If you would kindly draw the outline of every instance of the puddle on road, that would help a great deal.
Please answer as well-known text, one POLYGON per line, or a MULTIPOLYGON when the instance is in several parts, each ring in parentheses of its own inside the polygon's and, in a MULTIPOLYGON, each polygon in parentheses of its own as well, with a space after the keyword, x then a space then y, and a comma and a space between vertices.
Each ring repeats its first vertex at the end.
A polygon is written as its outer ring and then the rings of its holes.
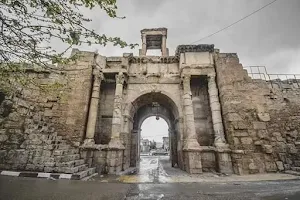
POLYGON ((126 183, 161 183, 172 182, 170 179, 169 175, 164 170, 162 165, 159 161, 160 157, 142 157, 141 160, 139 168, 135 175, 124 175, 119 178, 119 181, 126 183))

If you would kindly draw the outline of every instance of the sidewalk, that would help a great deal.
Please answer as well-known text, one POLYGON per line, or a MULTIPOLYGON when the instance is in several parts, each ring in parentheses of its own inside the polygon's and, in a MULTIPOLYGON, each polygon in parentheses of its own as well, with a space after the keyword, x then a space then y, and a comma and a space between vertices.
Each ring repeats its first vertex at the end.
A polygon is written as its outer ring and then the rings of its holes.
POLYGON ((141 160, 139 168, 135 174, 129 175, 123 175, 119 176, 113 175, 103 175, 97 176, 90 180, 97 180, 101 182, 110 182, 133 183, 197 183, 210 183, 243 182, 263 181, 286 180, 300 180, 300 176, 293 175, 281 173, 269 173, 263 174, 243 175, 243 176, 232 174, 234 175, 225 175, 214 173, 205 173, 196 175, 192 175, 187 173, 183 171, 178 168, 172 168, 168 160, 168 156, 148 156, 144 157, 141 157, 141 160))

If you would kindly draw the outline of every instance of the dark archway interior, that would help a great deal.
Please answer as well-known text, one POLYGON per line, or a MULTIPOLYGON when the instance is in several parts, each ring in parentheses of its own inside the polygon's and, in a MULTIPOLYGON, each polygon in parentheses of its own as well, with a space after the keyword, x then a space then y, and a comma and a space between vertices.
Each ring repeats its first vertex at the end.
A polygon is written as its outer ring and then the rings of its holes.
POLYGON ((149 93, 144 95, 143 95, 136 100, 133 104, 134 109, 132 113, 134 113, 133 118, 133 128, 131 132, 131 139, 130 166, 132 167, 136 167, 139 161, 139 154, 140 150, 139 149, 141 130, 141 125, 145 119, 151 116, 158 116, 164 119, 167 123, 169 127, 170 149, 170 157, 172 166, 178 165, 177 143, 179 135, 176 124, 177 122, 176 118, 178 117, 178 111, 174 103, 170 98, 163 94, 159 93, 149 93))

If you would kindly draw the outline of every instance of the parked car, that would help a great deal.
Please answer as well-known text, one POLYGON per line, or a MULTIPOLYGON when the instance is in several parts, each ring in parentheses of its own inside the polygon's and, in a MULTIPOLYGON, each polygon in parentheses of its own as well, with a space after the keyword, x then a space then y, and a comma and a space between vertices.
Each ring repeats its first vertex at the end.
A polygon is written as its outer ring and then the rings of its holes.
POLYGON ((153 150, 150 151, 150 155, 154 156, 159 155, 169 155, 169 152, 162 149, 157 149, 159 150, 155 150, 151 151, 153 150))

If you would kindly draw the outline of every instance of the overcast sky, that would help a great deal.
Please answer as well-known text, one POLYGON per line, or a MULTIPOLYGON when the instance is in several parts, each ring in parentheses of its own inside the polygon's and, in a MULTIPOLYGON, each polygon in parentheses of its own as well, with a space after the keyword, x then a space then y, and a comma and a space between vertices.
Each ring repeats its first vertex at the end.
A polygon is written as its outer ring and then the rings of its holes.
MULTIPOLYGON (((111 36, 119 36, 126 41, 132 43, 141 43, 140 30, 144 28, 149 28, 164 27, 168 28, 168 34, 167 45, 172 56, 178 44, 189 44, 214 32, 238 20, 273 0, 160 0, 118 0, 119 9, 118 13, 122 16, 126 16, 126 19, 111 19, 99 10, 89 11, 83 12, 94 21, 88 25, 100 33, 105 33, 111 36)), ((300 74, 300 0, 279 0, 268 7, 228 29, 218 34, 199 43, 215 44, 215 48, 219 48, 223 52, 237 52, 241 62, 244 66, 255 65, 262 65, 266 66, 269 73, 296 73, 300 74)), ((97 49, 99 53, 108 56, 121 56, 123 52, 134 52, 136 56, 139 48, 132 50, 109 46, 104 48, 97 46, 79 48, 83 50, 94 51, 97 49)), ((159 132, 164 126, 156 126, 161 128, 152 132, 159 132)))
POLYGON ((145 139, 149 139, 151 141, 153 140, 157 142, 163 142, 162 137, 168 137, 168 127, 167 123, 164 119, 160 118, 157 121, 155 116, 154 116, 146 119, 143 123, 141 127, 142 131, 141 134, 141 138, 145 139))
MULTIPOLYGON (((111 36, 119 36, 126 41, 132 43, 141 43, 140 30, 146 28, 164 27, 168 28, 168 38, 167 43, 171 56, 179 44, 189 44, 222 28, 241 18, 273 0, 173 0, 118 0, 119 9, 118 14, 121 16, 126 16, 126 19, 111 19, 98 9, 83 12, 94 21, 88 25, 100 33, 105 33, 111 36)), ((269 73, 300 73, 300 0, 279 0, 268 7, 228 29, 218 34, 198 43, 204 43, 213 44, 223 52, 237 52, 241 62, 244 66, 253 65, 263 65, 267 67, 269 73)), ((99 46, 86 47, 82 46, 80 49, 91 51, 98 49, 101 54, 109 56, 120 56, 124 52, 133 52, 137 55, 139 49, 132 50, 109 46, 102 48, 99 46)))

